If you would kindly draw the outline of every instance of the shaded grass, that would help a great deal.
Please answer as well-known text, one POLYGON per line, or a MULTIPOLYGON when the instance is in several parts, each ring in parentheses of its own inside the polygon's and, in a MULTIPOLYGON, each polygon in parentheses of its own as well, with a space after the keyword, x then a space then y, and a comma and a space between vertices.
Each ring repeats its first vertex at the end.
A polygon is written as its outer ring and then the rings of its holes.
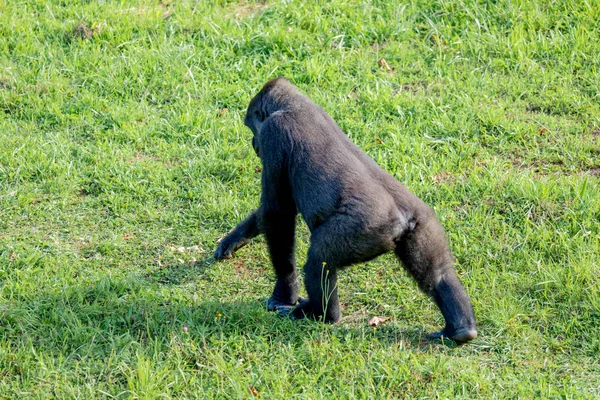
MULTIPOLYGON (((600 254, 600 157, 598 80, 600 3, 594 2, 485 2, 425 0, 406 5, 395 2, 112 2, 71 4, 57 1, 3 2, 0 11, 0 397, 250 397, 252 389, 272 398, 371 397, 509 398, 534 397, 594 398, 598 396, 600 305, 598 274, 600 254), (417 289, 391 255, 345 271, 339 281, 345 319, 335 326, 283 320, 263 310, 273 279, 264 243, 260 239, 223 264, 209 261, 216 239, 257 206, 260 174, 241 119, 248 101, 267 78, 284 75, 325 108, 352 139, 374 159, 435 208, 450 237, 461 278, 473 300, 482 335, 472 344, 457 348, 424 341, 422 336, 442 323, 438 310, 417 289), (375 330, 366 323, 372 315, 390 316, 391 322, 375 330), (384 58, 390 70, 377 63, 384 58)), ((309 232, 300 224, 298 261, 305 260, 309 232)))

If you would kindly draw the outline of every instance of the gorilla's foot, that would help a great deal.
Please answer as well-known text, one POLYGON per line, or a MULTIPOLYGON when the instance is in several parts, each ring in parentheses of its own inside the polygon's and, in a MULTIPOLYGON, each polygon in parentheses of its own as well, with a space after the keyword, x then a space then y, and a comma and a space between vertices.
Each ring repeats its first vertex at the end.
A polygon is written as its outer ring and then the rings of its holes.
POLYGON ((448 332, 446 328, 438 332, 435 332, 427 335, 427 339, 434 340, 442 340, 445 338, 450 339, 460 344, 468 342, 476 338, 477 336, 477 330, 469 328, 462 328, 464 329, 459 329, 452 333, 448 332))
MULTIPOLYGON (((287 315, 297 306, 297 302, 292 304, 275 299, 272 295, 267 301, 267 311, 275 311, 282 316, 287 315)), ((299 298, 299 301, 302 301, 304 299, 299 298)))
POLYGON ((312 308, 309 299, 302 298, 299 301, 298 305, 288 314, 291 319, 302 319, 313 316, 312 308))
POLYGON ((305 319, 320 320, 326 323, 334 323, 338 322, 341 318, 341 314, 339 310, 339 306, 331 307, 324 316, 322 311, 315 311, 314 307, 309 299, 300 299, 298 305, 289 314, 290 318, 295 319, 305 319))

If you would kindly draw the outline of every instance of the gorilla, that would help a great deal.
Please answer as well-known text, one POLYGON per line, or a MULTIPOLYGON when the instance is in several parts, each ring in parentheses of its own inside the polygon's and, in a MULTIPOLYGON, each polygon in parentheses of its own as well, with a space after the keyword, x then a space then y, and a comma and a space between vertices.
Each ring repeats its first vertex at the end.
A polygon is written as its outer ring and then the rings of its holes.
POLYGON ((431 339, 449 338, 461 344, 477 337, 476 324, 471 302, 454 269, 452 256, 442 228, 431 208, 380 167, 348 138, 327 113, 283 78, 269 80, 249 104, 244 123, 253 132, 252 145, 262 164, 260 206, 220 241, 214 255, 217 260, 230 257, 232 253, 260 234, 264 234, 277 279, 272 295, 267 303, 268 309, 298 319, 308 317, 332 323, 341 318, 337 286, 337 273, 343 267, 367 261, 393 250, 423 292, 431 296, 445 318, 445 328, 427 336, 431 339), (295 263, 295 222, 297 213, 301 214, 311 233, 307 262, 304 266, 304 280, 308 299, 300 299, 297 267, 295 263))

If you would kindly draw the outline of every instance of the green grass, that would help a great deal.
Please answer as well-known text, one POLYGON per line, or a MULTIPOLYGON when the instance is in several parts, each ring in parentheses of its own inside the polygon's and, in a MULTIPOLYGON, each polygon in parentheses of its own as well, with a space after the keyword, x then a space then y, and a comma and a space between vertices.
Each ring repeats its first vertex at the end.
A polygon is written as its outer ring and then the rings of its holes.
MULTIPOLYGON (((514 1, 422 0, 406 3, 394 1, 241 1, 4 1, 0 1, 0 398, 253 398, 252 390, 263 398, 597 398, 600 394, 600 1, 514 1), (447 231, 461 278, 472 298, 481 337, 460 348, 424 340, 424 334, 442 326, 441 315, 390 255, 344 271, 339 282, 345 318, 334 326, 282 319, 265 311, 264 304, 274 281, 264 241, 259 238, 226 263, 210 262, 216 239, 257 206, 259 195, 259 166, 241 118, 250 99, 268 78, 284 75, 325 109, 360 147, 435 209, 447 231), (392 318, 376 330, 366 322, 374 315, 392 318), (377 64, 383 57, 391 70, 377 64)), ((300 224, 298 260, 301 265, 308 247, 308 231, 300 224)))

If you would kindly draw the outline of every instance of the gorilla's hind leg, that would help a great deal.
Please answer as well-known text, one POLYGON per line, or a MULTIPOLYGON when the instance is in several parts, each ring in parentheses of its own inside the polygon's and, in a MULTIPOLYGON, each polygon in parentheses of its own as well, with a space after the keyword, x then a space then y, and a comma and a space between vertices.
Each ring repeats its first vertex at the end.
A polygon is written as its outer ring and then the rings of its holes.
POLYGON ((331 323, 339 321, 341 317, 341 313, 338 296, 337 279, 337 270, 356 262, 361 261, 356 254, 355 243, 368 242, 366 238, 361 237, 356 223, 346 215, 337 215, 332 217, 312 232, 311 236, 307 262, 304 267, 304 278, 305 286, 309 299, 302 300, 290 316, 297 319, 306 318, 318 319, 322 318, 324 322, 331 323))
POLYGON ((331 323, 337 322, 341 317, 337 286, 337 272, 335 266, 329 264, 309 255, 309 258, 304 267, 304 273, 305 285, 308 295, 308 299, 303 299, 292 313, 292 317, 297 319, 306 318, 318 319, 322 318, 324 322, 331 323))
POLYGON ((433 297, 445 320, 446 326, 441 331, 430 334, 428 338, 432 339, 445 337, 460 343, 467 342, 477 337, 476 323, 470 299, 456 274, 453 264, 453 259, 444 236, 443 230, 435 217, 431 216, 422 222, 417 224, 415 229, 403 235, 397 245, 395 252, 409 272, 415 279, 422 290, 433 297))
POLYGON ((317 319, 322 317, 324 322, 331 323, 337 322, 341 317, 337 285, 337 271, 342 268, 353 264, 370 260, 383 253, 392 250, 394 243, 388 236, 380 232, 387 232, 387 228, 379 230, 375 229, 365 230, 363 222, 360 218, 346 214, 339 214, 331 217, 311 234, 311 242, 307 262, 304 267, 304 281, 309 298, 301 302, 291 315, 296 318, 302 318, 307 317, 317 319))

